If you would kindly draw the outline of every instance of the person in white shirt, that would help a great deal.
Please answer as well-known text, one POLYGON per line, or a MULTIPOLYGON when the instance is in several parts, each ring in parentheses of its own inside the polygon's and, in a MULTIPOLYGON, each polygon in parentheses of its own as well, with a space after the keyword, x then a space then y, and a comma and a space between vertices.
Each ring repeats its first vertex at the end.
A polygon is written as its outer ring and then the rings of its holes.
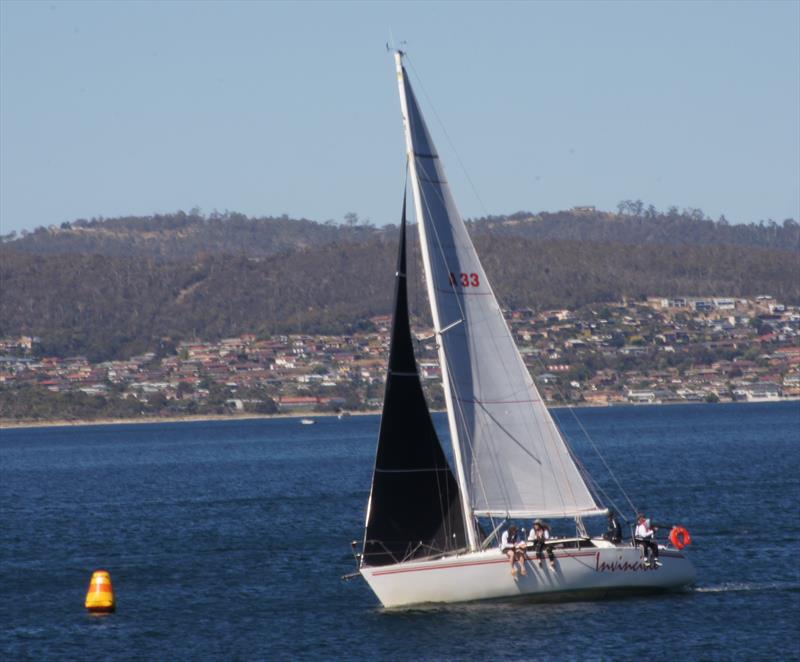
POLYGON ((511 524, 507 530, 502 533, 500 549, 509 558, 512 576, 516 576, 515 562, 519 562, 520 568, 520 574, 524 576, 527 572, 525 567, 525 563, 527 559, 525 552, 525 543, 516 525, 511 524))
POLYGON ((644 548, 645 559, 644 563, 645 567, 658 567, 662 565, 658 559, 659 553, 658 546, 655 540, 655 532, 658 527, 652 526, 650 521, 643 513, 639 513, 637 517, 637 524, 634 535, 635 543, 644 548))
POLYGON ((536 554, 540 568, 543 564, 544 551, 546 550, 551 568, 555 568, 555 557, 552 547, 545 543, 550 537, 549 526, 541 520, 537 518, 534 522, 528 538, 528 542, 532 543, 532 547, 536 554))

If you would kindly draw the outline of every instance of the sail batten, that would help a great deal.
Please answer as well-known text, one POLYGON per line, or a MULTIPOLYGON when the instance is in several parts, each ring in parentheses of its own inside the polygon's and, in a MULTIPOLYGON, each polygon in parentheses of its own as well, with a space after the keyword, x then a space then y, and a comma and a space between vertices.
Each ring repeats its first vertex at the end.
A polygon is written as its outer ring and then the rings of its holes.
POLYGON ((454 454, 467 517, 485 514, 518 513, 563 516, 602 512, 574 461, 566 443, 552 419, 522 359, 454 201, 440 160, 399 56, 398 68, 407 142, 428 291, 437 336, 454 454))

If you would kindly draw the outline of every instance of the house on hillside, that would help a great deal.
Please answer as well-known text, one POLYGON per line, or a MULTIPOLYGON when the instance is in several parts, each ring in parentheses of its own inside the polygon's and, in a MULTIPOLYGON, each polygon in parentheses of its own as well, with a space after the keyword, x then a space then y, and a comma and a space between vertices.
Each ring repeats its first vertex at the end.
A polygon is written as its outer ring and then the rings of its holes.
POLYGON ((750 384, 739 384, 732 389, 734 399, 752 402, 775 401, 781 399, 782 393, 781 387, 777 384, 773 382, 758 382, 750 384))
POLYGON ((314 409, 319 403, 319 398, 311 396, 282 396, 277 399, 277 404, 280 411, 309 411, 314 409))
POLYGON ((627 400, 632 403, 643 404, 651 404, 656 402, 656 394, 654 390, 650 389, 626 389, 627 400))

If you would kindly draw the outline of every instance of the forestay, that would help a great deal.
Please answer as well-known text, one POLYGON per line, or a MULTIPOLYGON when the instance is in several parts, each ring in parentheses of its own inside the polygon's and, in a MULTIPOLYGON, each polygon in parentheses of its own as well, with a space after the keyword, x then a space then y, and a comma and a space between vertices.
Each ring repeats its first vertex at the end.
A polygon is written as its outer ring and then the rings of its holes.
POLYGON ((475 516, 576 516, 600 511, 536 388, 514 342, 464 224, 456 208, 445 174, 399 57, 398 72, 411 165, 421 239, 427 274, 428 292, 439 334, 440 359, 447 374, 448 404, 452 409, 450 420, 455 451, 463 466, 462 481, 475 516))

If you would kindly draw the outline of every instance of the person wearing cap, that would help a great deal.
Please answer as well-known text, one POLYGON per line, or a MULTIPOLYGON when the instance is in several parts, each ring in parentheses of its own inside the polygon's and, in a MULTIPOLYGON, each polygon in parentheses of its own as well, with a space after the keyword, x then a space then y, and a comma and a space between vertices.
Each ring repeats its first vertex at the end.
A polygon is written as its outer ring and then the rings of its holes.
POLYGON ((651 526, 651 522, 643 513, 639 513, 637 517, 637 525, 635 531, 634 538, 636 545, 643 546, 645 555, 644 567, 658 567, 662 565, 658 559, 659 553, 658 546, 655 540, 655 531, 657 527, 651 526))
POLYGON ((516 576, 515 562, 519 562, 520 568, 520 572, 523 576, 527 574, 525 563, 527 559, 525 551, 525 543, 516 525, 512 524, 502 533, 500 549, 509 558, 512 576, 516 576))
POLYGON ((547 543, 550 537, 549 526, 540 519, 536 519, 529 534, 528 541, 532 546, 537 558, 540 568, 543 564, 544 551, 547 551, 550 567, 555 568, 555 558, 553 550, 547 543))

